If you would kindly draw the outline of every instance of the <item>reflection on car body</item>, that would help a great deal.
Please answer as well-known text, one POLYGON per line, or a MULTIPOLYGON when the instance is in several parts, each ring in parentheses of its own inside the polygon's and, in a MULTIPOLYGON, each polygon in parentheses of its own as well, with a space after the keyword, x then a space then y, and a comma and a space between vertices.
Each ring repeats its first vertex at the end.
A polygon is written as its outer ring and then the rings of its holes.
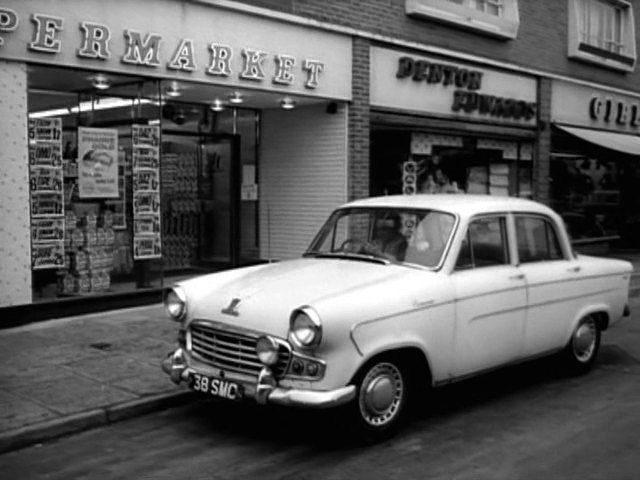
POLYGON ((175 382, 184 382, 207 395, 269 403, 320 408, 344 405, 359 432, 376 439, 394 431, 415 385, 439 386, 502 366, 557 352, 568 366, 576 372, 586 372, 595 361, 602 333, 628 313, 628 290, 632 267, 628 262, 576 255, 559 216, 546 206, 527 200, 456 194, 379 197, 355 201, 338 208, 319 231, 303 258, 215 273, 180 282, 169 291, 165 302, 168 315, 179 323, 179 346, 163 361, 163 368, 175 382))

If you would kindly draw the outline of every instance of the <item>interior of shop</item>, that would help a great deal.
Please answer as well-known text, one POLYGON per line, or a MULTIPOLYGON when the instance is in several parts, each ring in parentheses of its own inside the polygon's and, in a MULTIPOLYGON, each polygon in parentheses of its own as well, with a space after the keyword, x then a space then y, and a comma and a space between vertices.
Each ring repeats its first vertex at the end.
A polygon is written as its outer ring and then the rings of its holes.
POLYGON ((486 194, 532 198, 532 142, 498 138, 443 134, 403 129, 373 129, 371 133, 371 191, 378 195, 426 193, 451 193, 486 194))
POLYGON ((265 108, 290 108, 312 100, 285 98, 273 92, 238 90, 218 86, 40 66, 28 66, 28 101, 30 128, 30 159, 33 301, 159 288, 177 279, 211 271, 259 262, 257 186, 259 182, 260 111, 265 108))
POLYGON ((637 249, 640 244, 640 197, 637 193, 637 187, 640 183, 640 167, 636 157, 599 146, 574 137, 554 127, 552 139, 552 150, 550 170, 551 204, 564 218, 578 252, 604 254, 629 249, 637 249))

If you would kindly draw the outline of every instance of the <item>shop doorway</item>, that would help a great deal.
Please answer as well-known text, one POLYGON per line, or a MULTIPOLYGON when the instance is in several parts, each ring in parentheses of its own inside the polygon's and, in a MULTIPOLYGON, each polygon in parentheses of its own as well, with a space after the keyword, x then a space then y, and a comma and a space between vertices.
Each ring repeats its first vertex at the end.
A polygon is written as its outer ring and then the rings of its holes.
POLYGON ((164 182, 163 187, 163 207, 164 217, 163 236, 165 244, 164 272, 169 277, 184 273, 212 271, 238 266, 240 237, 239 221, 240 209, 240 136, 231 134, 211 135, 197 135, 164 133, 162 165, 164 182))
POLYGON ((238 136, 218 136, 201 139, 199 144, 200 154, 199 190, 198 197, 201 206, 197 261, 198 266, 209 268, 221 268, 239 265, 238 247, 240 243, 239 218, 239 210, 240 206, 239 193, 240 185, 238 136))

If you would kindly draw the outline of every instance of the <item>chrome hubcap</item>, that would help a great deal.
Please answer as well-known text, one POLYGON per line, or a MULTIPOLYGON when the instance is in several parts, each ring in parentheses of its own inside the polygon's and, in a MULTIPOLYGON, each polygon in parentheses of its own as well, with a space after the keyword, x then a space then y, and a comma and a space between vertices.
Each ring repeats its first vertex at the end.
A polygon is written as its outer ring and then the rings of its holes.
POLYGON ((362 382, 359 398, 359 404, 363 419, 369 424, 373 426, 383 426, 393 420, 398 413, 405 390, 401 373, 396 366, 390 363, 382 363, 373 367, 367 374, 362 382))
POLYGON ((593 355, 596 347, 596 342, 597 334, 595 322, 592 318, 586 319, 586 321, 579 325, 574 334, 572 344, 573 342, 573 351, 575 356, 578 361, 585 363, 589 361, 593 355))

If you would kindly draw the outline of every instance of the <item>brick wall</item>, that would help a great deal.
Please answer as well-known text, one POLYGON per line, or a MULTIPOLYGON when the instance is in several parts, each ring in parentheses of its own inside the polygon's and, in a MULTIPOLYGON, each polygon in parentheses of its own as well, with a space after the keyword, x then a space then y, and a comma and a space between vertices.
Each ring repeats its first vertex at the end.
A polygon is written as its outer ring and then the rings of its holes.
POLYGON ((540 202, 548 204, 550 200, 550 185, 549 181, 550 175, 551 132, 551 87, 552 83, 550 79, 541 78, 538 83, 538 133, 537 137, 535 158, 537 163, 534 169, 534 198, 540 202))
MULTIPOLYGON (((519 0, 520 26, 517 39, 510 41, 496 39, 424 19, 417 19, 406 16, 404 8, 405 0, 240 0, 240 2, 287 12, 321 21, 400 39, 465 52, 547 72, 587 80, 640 92, 640 68, 629 74, 618 72, 568 59, 567 49, 568 2, 564 0, 519 0)), ((636 29, 640 29, 640 6, 635 1, 634 8, 636 29)), ((640 35, 637 35, 637 49, 640 54, 640 35)))
POLYGON ((365 197, 369 195, 369 152, 370 130, 369 101, 369 73, 370 57, 369 53, 370 47, 369 41, 361 38, 353 38, 352 93, 352 101, 349 107, 348 127, 349 143, 349 160, 348 165, 349 173, 348 196, 349 200, 365 197))

